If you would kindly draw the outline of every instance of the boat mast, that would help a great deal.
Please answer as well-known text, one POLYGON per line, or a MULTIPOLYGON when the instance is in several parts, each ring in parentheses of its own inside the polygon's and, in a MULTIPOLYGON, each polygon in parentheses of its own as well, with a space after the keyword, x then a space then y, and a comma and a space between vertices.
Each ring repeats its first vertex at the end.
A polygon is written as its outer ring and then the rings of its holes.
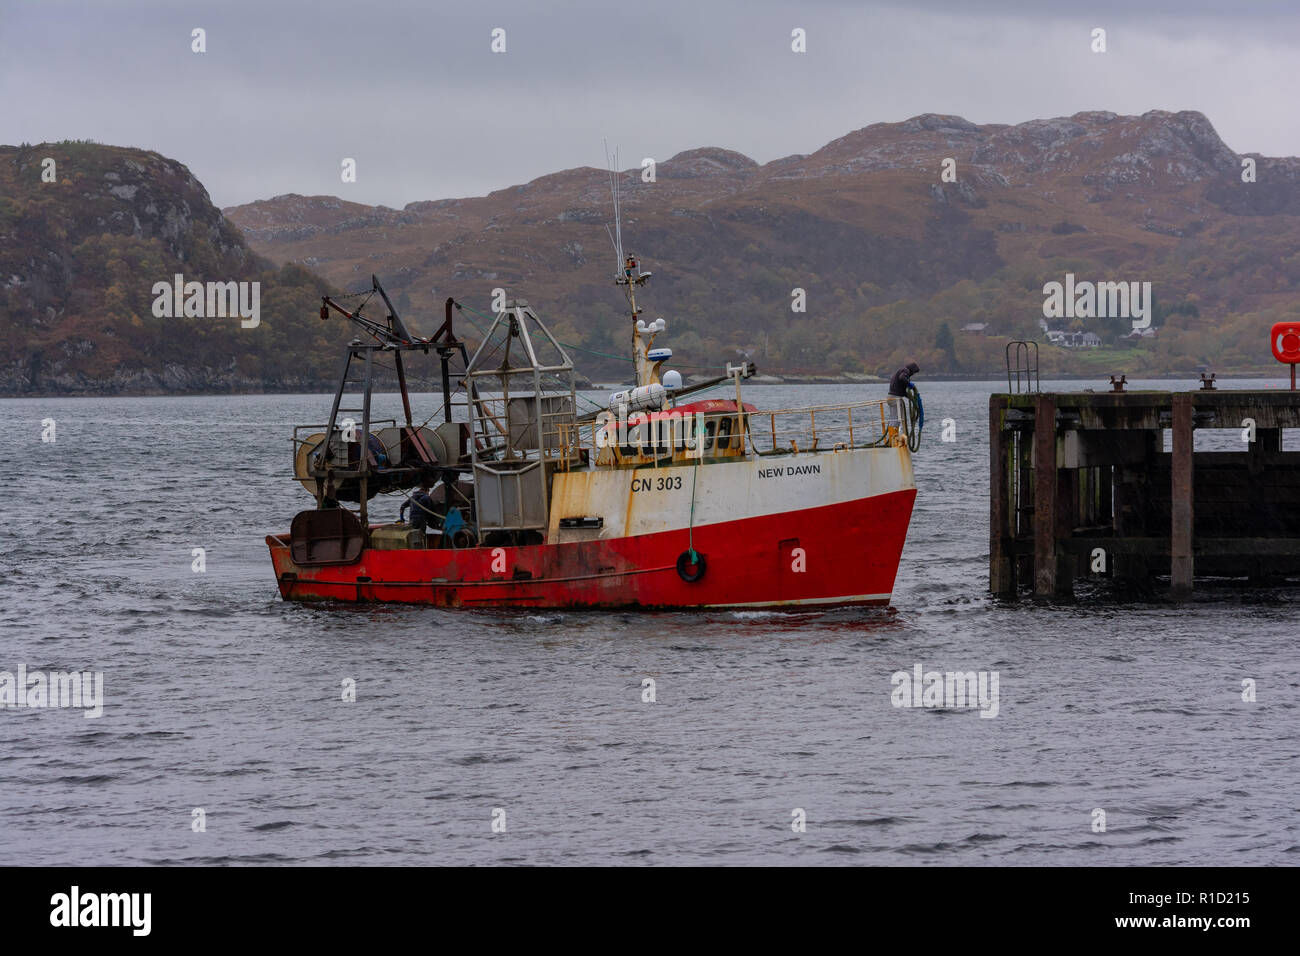
POLYGON ((609 171, 615 223, 610 235, 616 255, 616 284, 622 287, 629 306, 629 315, 632 327, 632 355, 635 369, 636 387, 659 383, 658 362, 650 362, 648 352, 656 334, 665 327, 661 319, 648 326, 638 318, 640 313, 635 294, 637 288, 646 284, 653 274, 641 271, 635 256, 624 252, 621 230, 621 208, 617 149, 611 154, 606 142, 606 157, 609 171))

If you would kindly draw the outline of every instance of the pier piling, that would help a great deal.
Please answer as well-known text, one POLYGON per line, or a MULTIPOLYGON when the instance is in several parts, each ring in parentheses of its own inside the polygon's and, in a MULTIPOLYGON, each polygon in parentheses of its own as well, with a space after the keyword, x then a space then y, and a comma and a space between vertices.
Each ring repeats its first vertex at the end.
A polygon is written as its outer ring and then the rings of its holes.
POLYGON ((1172 395, 1172 425, 1171 532, 1171 596, 1177 599, 1189 599, 1193 591, 1194 562, 1193 548, 1194 470, 1193 408, 1190 394, 1172 395))

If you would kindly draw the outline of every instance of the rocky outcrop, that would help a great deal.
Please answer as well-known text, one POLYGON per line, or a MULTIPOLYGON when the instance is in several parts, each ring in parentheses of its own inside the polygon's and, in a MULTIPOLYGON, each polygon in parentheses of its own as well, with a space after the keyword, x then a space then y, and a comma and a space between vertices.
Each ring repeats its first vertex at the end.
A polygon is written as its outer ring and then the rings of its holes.
POLYGON ((287 346, 293 339, 308 347, 321 341, 321 331, 312 324, 325 283, 301 267, 279 268, 252 252, 238 229, 212 204, 206 190, 184 165, 156 153, 78 142, 0 148, 0 353, 0 394, 98 394, 254 391, 329 381, 324 356, 291 354, 287 346), (260 305, 256 327, 245 328, 238 317, 155 314, 155 283, 172 284, 179 273, 187 282, 258 283, 260 305))

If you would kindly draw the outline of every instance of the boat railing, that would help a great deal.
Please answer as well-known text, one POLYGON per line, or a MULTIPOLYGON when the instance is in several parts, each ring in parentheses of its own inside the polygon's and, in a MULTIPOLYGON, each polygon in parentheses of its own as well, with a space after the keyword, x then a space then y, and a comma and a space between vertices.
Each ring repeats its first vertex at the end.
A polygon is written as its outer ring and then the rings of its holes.
POLYGON ((841 449, 888 446, 906 443, 910 426, 906 399, 893 397, 887 399, 800 408, 746 412, 749 439, 756 454, 795 453, 841 449))
POLYGON ((631 415, 621 434, 612 415, 588 422, 555 422, 557 439, 546 456, 564 470, 596 462, 600 449, 612 444, 619 447, 623 462, 651 463, 669 455, 674 459, 700 457, 743 457, 749 455, 797 454, 906 444, 911 426, 906 399, 892 397, 888 399, 786 409, 744 411, 738 415, 735 409, 681 416, 658 413, 651 419, 631 415), (703 452, 696 451, 697 433, 703 438, 703 452))

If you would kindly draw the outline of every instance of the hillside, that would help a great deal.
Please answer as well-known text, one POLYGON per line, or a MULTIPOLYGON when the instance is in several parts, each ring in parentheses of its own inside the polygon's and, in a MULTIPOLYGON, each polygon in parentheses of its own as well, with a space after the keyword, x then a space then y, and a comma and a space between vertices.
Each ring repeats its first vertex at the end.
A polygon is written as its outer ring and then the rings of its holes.
POLYGON ((347 332, 337 323, 328 326, 315 317, 329 284, 301 266, 280 267, 252 252, 185 166, 155 153, 88 143, 66 143, 0 148, 0 395, 272 391, 329 388, 337 371, 337 344, 347 332), (236 317, 155 317, 154 283, 171 283, 178 272, 187 282, 259 282, 258 323, 236 317), (47 158, 54 159, 53 181, 43 180, 47 158))
MULTIPOLYGON (((640 167, 620 173, 627 245, 656 276, 642 301, 647 317, 665 316, 676 365, 690 375, 748 355, 765 372, 793 377, 883 375, 912 357, 931 375, 997 376, 1010 337, 1040 340, 1044 374, 1186 374, 1207 365, 1221 372, 1278 372, 1267 350, 1267 326, 1300 313, 1300 160, 1255 157, 1257 182, 1242 182, 1241 161, 1200 113, 1150 112, 1136 118, 1096 112, 1014 125, 975 125, 957 117, 932 115, 859 129, 815 151, 762 164, 721 148, 694 149, 658 163, 655 182, 642 182, 640 167), (1099 333, 1103 347, 1068 349, 1046 344, 1041 328, 1044 285, 1070 274, 1093 281, 1151 281, 1158 335, 1145 340, 1122 339, 1126 321, 1054 320, 1053 327, 1099 333), (791 311, 791 292, 806 292, 807 312, 791 311), (956 182, 940 181, 943 161, 956 161, 956 182)), ((607 171, 587 167, 559 172, 482 197, 412 202, 399 211, 327 197, 285 196, 219 211, 185 166, 154 153, 80 142, 0 148, 0 395, 314 390, 331 388, 345 327, 316 319, 320 296, 332 287, 358 291, 376 271, 415 330, 431 333, 449 294, 486 313, 495 287, 529 299, 547 316, 586 374, 612 381, 626 379, 626 333, 605 224, 611 219, 607 171), (154 285, 179 273, 192 282, 260 282, 260 322, 248 329, 235 317, 154 317, 154 285), (55 182, 42 181, 47 157, 56 161, 55 182)))
MULTIPOLYGON (((1137 117, 1094 112, 1015 125, 975 125, 958 117, 931 115, 859 129, 815 151, 762 164, 721 148, 694 149, 658 163, 655 183, 642 182, 640 167, 621 173, 626 244, 656 276, 644 301, 647 317, 665 316, 678 365, 711 366, 746 353, 765 371, 788 374, 887 373, 911 357, 932 374, 999 375, 1008 338, 1042 339, 1043 285, 1069 274, 1092 281, 1151 281, 1158 335, 1136 342, 1119 338, 1131 324, 1087 319, 1058 323, 1063 330, 1097 331, 1106 345, 1092 350, 1043 346, 1044 373, 1097 375, 1103 372, 1186 374, 1205 364, 1221 371, 1278 371, 1268 352, 1267 326, 1284 316, 1300 314, 1300 160, 1255 157, 1257 182, 1242 183, 1242 163, 1201 113, 1152 111, 1137 117), (791 312, 794 288, 806 290, 807 313, 791 312), (940 182, 944 158, 956 160, 956 182, 940 182), (981 334, 960 333, 969 324, 986 325, 981 334)), ((626 351, 606 224, 611 218, 607 172, 579 167, 476 198, 412 202, 399 211, 326 197, 282 196, 225 210, 256 251, 279 263, 299 263, 338 285, 355 290, 377 271, 418 328, 431 331, 447 294, 487 311, 493 287, 524 296, 550 318, 562 340, 593 350, 577 355, 591 375, 618 376, 627 370, 595 353, 626 351)))

